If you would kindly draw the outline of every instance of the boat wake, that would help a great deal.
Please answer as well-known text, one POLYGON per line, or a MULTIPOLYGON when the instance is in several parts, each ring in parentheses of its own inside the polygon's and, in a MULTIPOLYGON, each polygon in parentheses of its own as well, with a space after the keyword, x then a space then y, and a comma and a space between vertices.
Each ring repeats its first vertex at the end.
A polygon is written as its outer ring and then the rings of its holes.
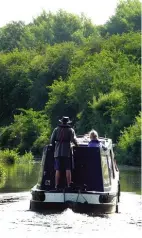
POLYGON ((119 213, 112 214, 103 216, 93 216, 85 214, 75 213, 71 209, 67 209, 63 212, 59 212, 47 214, 43 214, 35 212, 29 210, 29 200, 30 192, 24 192, 18 193, 0 194, 1 205, 0 208, 0 217, 1 231, 4 237, 17 237, 19 234, 22 238, 27 237, 48 237, 54 237, 58 235, 66 236, 79 237, 85 237, 89 234, 90 237, 94 237, 95 234, 99 234, 99 236, 104 234, 111 237, 115 236, 116 237, 124 236, 124 234, 133 233, 134 231, 136 236, 141 238, 142 226, 142 203, 140 195, 130 193, 122 192, 121 195, 120 209, 119 213))

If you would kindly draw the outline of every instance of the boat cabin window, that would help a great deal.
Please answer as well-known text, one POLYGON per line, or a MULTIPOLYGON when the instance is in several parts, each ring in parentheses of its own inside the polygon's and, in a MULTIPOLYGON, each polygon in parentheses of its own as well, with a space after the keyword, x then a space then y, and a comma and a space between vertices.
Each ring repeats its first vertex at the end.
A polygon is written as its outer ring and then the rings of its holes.
POLYGON ((109 153, 109 155, 107 157, 108 165, 109 171, 110 181, 113 177, 114 179, 114 172, 113 163, 111 155, 111 153, 109 153))
POLYGON ((110 186, 111 182, 110 173, 109 169, 109 165, 108 156, 104 155, 102 155, 101 158, 102 168, 103 178, 103 182, 105 187, 110 186))
POLYGON ((113 153, 110 149, 110 155, 111 161, 111 165, 113 176, 111 177, 115 178, 115 168, 113 156, 113 153))

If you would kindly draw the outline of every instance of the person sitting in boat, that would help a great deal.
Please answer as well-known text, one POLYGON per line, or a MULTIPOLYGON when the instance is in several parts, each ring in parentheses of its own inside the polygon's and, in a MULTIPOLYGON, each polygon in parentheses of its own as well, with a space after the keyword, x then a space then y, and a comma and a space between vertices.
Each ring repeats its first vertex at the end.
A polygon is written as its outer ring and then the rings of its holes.
POLYGON ((99 142, 98 134, 97 131, 93 130, 91 130, 89 134, 90 138, 90 143, 89 141, 88 147, 100 147, 104 149, 104 150, 108 150, 107 149, 103 144, 100 140, 99 142))
POLYGON ((56 170, 55 177, 55 188, 58 188, 59 184, 60 177, 60 173, 61 169, 65 169, 66 171, 66 176, 68 188, 70 186, 71 182, 71 142, 72 142, 77 146, 78 146, 78 142, 77 141, 75 132, 73 128, 69 125, 71 122, 69 118, 70 117, 67 117, 63 116, 61 120, 58 121, 62 124, 59 124, 54 130, 51 136, 50 142, 54 148, 54 159, 55 157, 54 169, 56 170))

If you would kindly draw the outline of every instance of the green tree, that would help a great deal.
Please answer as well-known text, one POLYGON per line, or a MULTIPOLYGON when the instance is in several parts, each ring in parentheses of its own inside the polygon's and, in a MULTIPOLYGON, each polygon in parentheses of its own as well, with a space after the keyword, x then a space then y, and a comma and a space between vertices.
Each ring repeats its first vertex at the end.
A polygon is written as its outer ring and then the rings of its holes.
POLYGON ((137 116, 134 124, 127 128, 126 127, 119 139, 118 145, 117 146, 116 157, 118 161, 118 162, 129 165, 135 165, 140 166, 141 164, 141 115, 137 116))
POLYGON ((20 153, 23 154, 27 151, 31 151, 35 154, 40 153, 44 146, 48 143, 50 132, 50 124, 49 124, 47 116, 45 115, 41 112, 37 112, 31 109, 28 110, 20 109, 21 113, 19 115, 15 115, 14 118, 14 122, 10 125, 1 129, 1 131, 0 144, 1 148, 7 147, 11 149, 12 148, 17 148, 20 153))
POLYGON ((24 33, 24 29, 25 25, 23 21, 15 22, 14 21, 1 28, 0 29, 0 51, 7 52, 11 51, 15 48, 19 48, 21 37, 22 37, 24 33))
MULTIPOLYGON (((130 61, 134 62, 134 61, 139 63, 140 65, 141 59, 141 54, 140 56, 141 48, 141 37, 140 32, 131 32, 129 33, 124 33, 121 35, 113 35, 107 39, 106 39, 103 41, 102 42, 101 48, 107 50, 114 52, 115 51, 120 51, 127 55, 130 61)), ((99 41, 100 43, 100 40, 99 41)))
POLYGON ((22 51, 18 51, 16 48, 13 52, 6 54, 0 54, 0 124, 6 124, 10 122, 13 118, 13 115, 16 109, 20 107, 27 108, 27 104, 29 99, 31 84, 32 86, 32 82, 29 77, 29 62, 33 55, 33 52, 29 52, 26 50, 22 51))
POLYGON ((52 85, 52 83, 60 77, 64 80, 66 80, 70 70, 72 59, 75 53, 76 48, 73 42, 68 42, 60 44, 56 44, 53 46, 48 46, 46 49, 45 53, 42 55, 36 55, 33 59, 30 64, 30 77, 34 83, 32 87, 28 104, 29 107, 32 107, 37 110, 41 110, 44 108, 45 104, 48 100, 48 93, 49 91, 47 87, 48 86, 52 85))
POLYGON ((73 121, 75 118, 76 113, 75 106, 75 105, 70 102, 68 97, 68 93, 70 89, 70 87, 68 83, 64 81, 60 78, 60 80, 53 82, 55 83, 50 86, 49 100, 46 105, 45 110, 46 114, 50 115, 50 122, 52 126, 52 130, 58 123, 58 120, 64 115, 68 115, 73 121))
POLYGON ((91 106, 92 108, 92 127, 97 129, 102 136, 105 135, 108 137, 110 137, 116 142, 118 137, 120 134, 120 130, 125 126, 129 126, 130 123, 128 119, 129 119, 129 115, 127 115, 126 106, 126 99, 124 94, 120 91, 112 91, 108 94, 100 95, 99 99, 97 101, 94 97, 94 100, 91 106))
POLYGON ((41 46, 40 45, 44 44, 48 44, 52 45, 56 43, 61 43, 66 42, 73 41, 77 44, 82 44, 85 40, 87 38, 95 32, 97 28, 93 25, 90 19, 87 18, 82 14, 80 18, 79 16, 74 14, 68 13, 62 10, 59 10, 56 14, 50 13, 52 12, 46 13, 44 10, 38 17, 33 20, 33 23, 28 24, 25 28, 23 37, 21 39, 21 46, 28 47, 33 47, 37 48, 41 46))
POLYGON ((118 4, 117 6, 115 15, 111 17, 109 21, 107 22, 105 27, 106 29, 105 31, 111 34, 121 34, 124 32, 136 31, 140 31, 141 29, 141 4, 139 0, 130 0, 124 1, 126 0, 121 0, 118 4))

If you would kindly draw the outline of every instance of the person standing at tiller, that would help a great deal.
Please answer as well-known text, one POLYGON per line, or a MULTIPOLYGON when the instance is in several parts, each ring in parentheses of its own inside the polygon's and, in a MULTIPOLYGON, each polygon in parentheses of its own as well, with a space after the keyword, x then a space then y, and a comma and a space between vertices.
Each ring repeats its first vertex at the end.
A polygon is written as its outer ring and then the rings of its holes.
POLYGON ((73 142, 77 147, 78 145, 74 129, 69 125, 71 122, 69 118, 70 117, 67 117, 63 116, 61 120, 58 121, 61 123, 61 124, 56 127, 53 132, 51 136, 50 142, 54 148, 54 159, 55 157, 54 169, 56 170, 55 177, 55 188, 58 188, 59 184, 60 176, 60 172, 62 169, 66 170, 66 176, 68 188, 70 186, 71 182, 71 142, 73 142))

